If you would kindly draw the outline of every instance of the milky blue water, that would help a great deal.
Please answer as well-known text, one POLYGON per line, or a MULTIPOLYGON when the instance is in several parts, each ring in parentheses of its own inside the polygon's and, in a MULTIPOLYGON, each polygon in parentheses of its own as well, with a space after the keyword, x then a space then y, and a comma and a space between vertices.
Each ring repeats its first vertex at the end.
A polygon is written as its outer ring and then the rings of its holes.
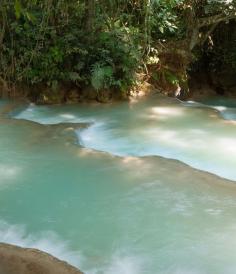
POLYGON ((154 96, 128 104, 129 103, 120 103, 103 106, 99 105, 83 105, 78 108, 75 104, 74 106, 36 107, 32 106, 19 114, 16 118, 29 119, 44 124, 52 124, 62 122, 86 122, 91 124, 88 128, 77 131, 78 141, 82 146, 96 150, 108 152, 113 155, 124 156, 148 156, 157 155, 169 158, 180 160, 196 168, 207 171, 232 180, 236 180, 236 120, 236 109, 224 106, 221 101, 219 106, 215 105, 211 108, 207 105, 203 105, 195 102, 181 102, 177 100, 154 95, 154 96))
POLYGON ((11 119, 0 118, 0 241, 42 249, 78 267, 86 273, 125 274, 177 273, 182 274, 235 274, 236 268, 236 184, 228 179, 236 179, 235 166, 236 161, 235 138, 236 126, 234 120, 224 116, 228 107, 221 105, 216 107, 225 107, 224 111, 192 102, 184 103, 158 96, 154 96, 148 99, 107 105, 92 104, 59 106, 38 106, 30 105, 26 109, 13 112, 11 119), (79 124, 74 133, 72 124, 65 123, 86 123, 86 127, 81 129, 79 124), (160 158, 159 155, 171 158, 176 160, 160 158), (206 170, 224 177, 220 178, 206 170), (198 167, 202 172, 191 167, 198 167), (56 126, 49 125, 63 123, 56 126))

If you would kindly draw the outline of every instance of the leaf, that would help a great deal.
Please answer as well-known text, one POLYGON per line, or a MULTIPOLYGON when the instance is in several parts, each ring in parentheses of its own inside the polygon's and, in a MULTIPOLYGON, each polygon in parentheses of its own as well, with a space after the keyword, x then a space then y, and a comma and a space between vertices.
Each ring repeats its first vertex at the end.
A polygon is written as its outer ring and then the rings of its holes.
POLYGON ((166 71, 165 74, 166 74, 166 78, 169 83, 174 84, 174 85, 179 83, 179 80, 177 76, 171 72, 170 71, 166 71))
POLYGON ((21 15, 22 11, 22 7, 20 1, 19 0, 15 0, 15 2, 14 6, 16 18, 19 19, 21 15))
POLYGON ((36 22, 36 18, 31 12, 30 14, 27 10, 27 12, 25 12, 25 15, 30 22, 35 23, 36 22))
POLYGON ((164 33, 164 29, 162 25, 161 27, 160 25, 159 30, 161 33, 164 33))

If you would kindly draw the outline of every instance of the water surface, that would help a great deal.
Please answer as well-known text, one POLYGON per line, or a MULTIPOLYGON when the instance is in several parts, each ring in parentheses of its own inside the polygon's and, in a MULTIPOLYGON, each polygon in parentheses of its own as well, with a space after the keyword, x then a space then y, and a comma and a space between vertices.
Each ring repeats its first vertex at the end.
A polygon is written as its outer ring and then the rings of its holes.
POLYGON ((219 174, 227 178, 235 179, 235 151, 226 146, 230 143, 232 149, 235 140, 235 125, 233 120, 225 120, 218 110, 193 103, 182 103, 177 100, 155 97, 130 104, 124 103, 110 105, 38 106, 30 105, 26 110, 14 113, 19 120, 1 118, 0 126, 0 241, 39 248, 67 261, 89 274, 127 274, 177 273, 186 274, 234 274, 236 270, 236 183, 212 174, 194 169, 178 161, 181 160, 193 166, 219 174), (69 125, 48 126, 63 122, 92 124, 84 128, 78 127, 76 136, 69 125), (168 156, 176 160, 162 158, 156 155, 168 156), (31 120, 39 123, 22 120, 31 120))
POLYGON ((207 171, 232 180, 236 180, 236 121, 234 120, 236 116, 236 112, 234 108, 228 108, 224 106, 214 106, 212 107, 194 102, 183 102, 158 95, 157 95, 131 103, 103 105, 62 106, 48 107, 43 106, 39 107, 31 106, 27 110, 20 113, 17 118, 29 119, 44 124, 51 124, 63 122, 86 122, 91 123, 91 126, 83 130, 77 130, 78 142, 83 146, 100 151, 104 151, 113 155, 124 156, 151 156, 156 155, 179 160, 196 168, 207 171))

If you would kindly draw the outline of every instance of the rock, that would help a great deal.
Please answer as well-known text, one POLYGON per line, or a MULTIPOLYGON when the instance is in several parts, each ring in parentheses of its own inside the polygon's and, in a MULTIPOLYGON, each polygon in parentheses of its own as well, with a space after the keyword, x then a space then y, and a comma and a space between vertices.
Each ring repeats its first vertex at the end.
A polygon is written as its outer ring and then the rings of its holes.
POLYGON ((66 102, 69 103, 75 103, 79 101, 79 93, 77 89, 72 89, 67 92, 66 93, 66 102))
POLYGON ((24 248, 4 243, 0 243, 0 274, 84 274, 74 267, 65 262, 58 259, 44 252, 34 249, 28 248, 24 248))
POLYGON ((81 92, 81 96, 80 99, 81 101, 88 100, 96 100, 97 98, 97 94, 98 94, 96 90, 91 86, 86 86, 88 87, 83 88, 81 92))
POLYGON ((65 93, 63 89, 53 90, 49 88, 44 89, 46 90, 41 91, 39 97, 36 102, 38 104, 60 104, 64 102, 65 93))
POLYGON ((110 101, 112 98, 112 91, 107 89, 102 89, 104 90, 99 91, 97 97, 97 101, 102 103, 106 103, 110 101))

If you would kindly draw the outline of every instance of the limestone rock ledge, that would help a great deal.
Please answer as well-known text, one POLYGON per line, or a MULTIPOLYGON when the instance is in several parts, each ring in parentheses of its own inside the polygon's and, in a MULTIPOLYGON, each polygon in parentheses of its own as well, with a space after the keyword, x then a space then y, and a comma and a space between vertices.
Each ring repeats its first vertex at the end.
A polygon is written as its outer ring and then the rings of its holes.
POLYGON ((36 249, 24 248, 4 243, 0 243, 0 274, 84 274, 74 267, 65 262, 58 259, 46 253, 36 249))

